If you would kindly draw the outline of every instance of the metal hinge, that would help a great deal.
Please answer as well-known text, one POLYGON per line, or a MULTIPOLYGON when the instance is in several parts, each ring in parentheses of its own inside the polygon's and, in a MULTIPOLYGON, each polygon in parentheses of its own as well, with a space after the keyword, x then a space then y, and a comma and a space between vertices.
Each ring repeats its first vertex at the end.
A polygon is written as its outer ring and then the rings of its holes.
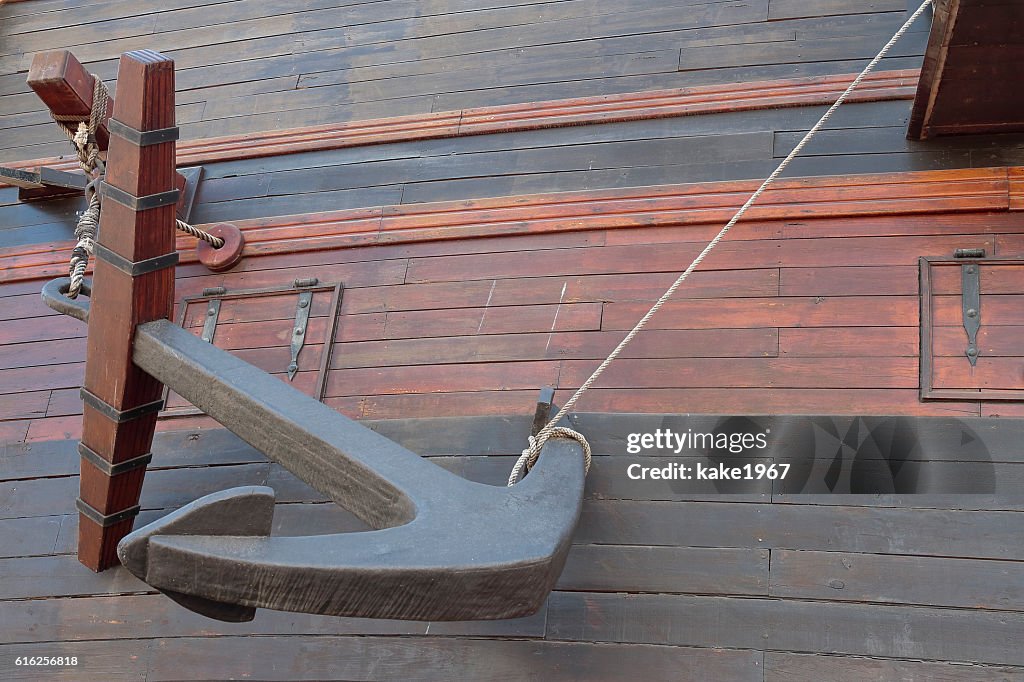
MULTIPOLYGON (((302 291, 299 295, 290 344, 291 361, 286 371, 290 382, 298 371, 298 357, 304 345, 308 324, 313 293, 312 291, 302 291)), ((319 283, 317 278, 295 279, 294 286, 298 289, 315 286, 319 283)))
MULTIPOLYGON (((967 334, 968 344, 965 353, 972 367, 976 365, 979 352, 977 344, 977 337, 981 324, 980 285, 980 263, 972 262, 961 265, 962 311, 963 325, 967 334)), ((986 256, 985 249, 957 249, 953 256, 958 259, 982 259, 986 256)))
POLYGON ((204 323, 201 339, 206 342, 212 344, 216 331, 221 305, 221 300, 218 298, 213 298, 208 301, 207 306, 206 317, 204 323))

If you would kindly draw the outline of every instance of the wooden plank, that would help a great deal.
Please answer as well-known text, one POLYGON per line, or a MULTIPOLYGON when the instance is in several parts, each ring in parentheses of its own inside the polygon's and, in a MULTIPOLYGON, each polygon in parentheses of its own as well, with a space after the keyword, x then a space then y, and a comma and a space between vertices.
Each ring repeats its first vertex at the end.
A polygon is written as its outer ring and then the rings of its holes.
POLYGON ((853 0, 816 0, 812 3, 802 2, 798 0, 770 0, 768 17, 769 21, 778 21, 805 17, 835 15, 847 15, 857 13, 882 12, 903 12, 906 8, 905 0, 880 0, 867 4, 853 0))
POLYGON ((932 509, 700 502, 591 501, 585 504, 574 543, 671 546, 760 548, 868 553, 934 556, 939 546, 943 555, 953 557, 1021 560, 1024 553, 1015 541, 1024 526, 1022 515, 1014 511, 967 511, 932 509))
POLYGON ((329 376, 326 391, 328 397, 415 393, 445 393, 467 391, 535 390, 539 386, 551 385, 556 381, 559 367, 557 362, 536 362, 477 364, 450 366, 442 373, 431 367, 416 366, 412 367, 352 369, 332 371, 329 376))
MULTIPOLYGON (((988 294, 983 297, 983 315, 985 315, 983 326, 1018 326, 1024 323, 1024 315, 1021 311, 1020 300, 1020 294, 988 294)), ((960 296, 933 296, 934 326, 963 327, 963 313, 960 296)))
POLYGON ((1020 590, 1024 582, 1024 566, 1021 562, 942 558, 777 550, 773 552, 769 592, 771 596, 789 598, 944 606, 978 609, 1024 610, 1024 593, 1020 590))
POLYGON ((627 585, 630 592, 735 594, 765 595, 767 588, 769 554, 767 550, 658 547, 620 547, 597 545, 573 545, 556 588, 565 591, 620 591, 627 585))
MULTIPOLYGON (((4 602, 4 609, 9 613, 15 634, 11 642, 78 641, 89 639, 130 640, 157 637, 204 637, 209 633, 211 624, 208 618, 186 610, 160 594, 124 595, 116 598, 94 597, 67 600, 50 599, 4 602), (40 624, 37 628, 28 627, 32 622, 40 624), (92 623, 94 617, 105 621, 92 623)), ((252 622, 243 624, 214 625, 236 635, 292 635, 298 631, 310 636, 335 634, 376 635, 424 634, 429 628, 431 633, 470 636, 540 637, 543 633, 544 611, 534 616, 514 620, 434 624, 412 622, 329 617, 272 611, 260 609, 252 622)))
MULTIPOLYGON (((112 642, 108 641, 68 643, 61 646, 65 659, 74 659, 77 663, 49 667, 46 674, 53 680, 72 680, 84 682, 106 682, 112 679, 145 682, 153 642, 137 641, 112 642)), ((34 644, 0 645, 0 665, 4 665, 10 672, 9 679, 29 682, 38 678, 39 672, 32 667, 14 664, 20 656, 46 657, 48 648, 52 650, 52 644, 34 644)))
POLYGON ((50 395, 50 391, 35 391, 0 395, 0 421, 11 420, 31 419, 45 415, 50 395))
MULTIPOLYGON (((945 237, 880 237, 804 240, 799 244, 782 240, 724 241, 707 259, 705 269, 739 269, 771 267, 804 267, 876 265, 910 265, 923 253, 952 253, 955 248, 994 248, 995 238, 975 235, 945 237)), ((610 273, 643 272, 679 272, 704 247, 695 243, 679 245, 671 251, 652 249, 646 245, 610 246, 599 249, 585 249, 567 259, 565 253, 552 251, 485 257, 464 256, 447 259, 418 259, 411 264, 407 282, 430 282, 535 275, 541 272, 560 275, 579 275, 597 272, 610 273)))
MULTIPOLYGON (((903 326, 917 324, 918 306, 917 297, 887 297, 885 306, 879 307, 877 297, 847 296, 843 297, 815 298, 791 297, 779 298, 725 299, 713 301, 693 300, 679 300, 666 303, 648 327, 652 329, 699 329, 722 328, 778 327, 857 327, 881 325, 903 326)), ((610 330, 630 330, 651 305, 646 303, 623 302, 605 304, 601 329, 610 330)))
POLYGON ((48 598, 72 596, 138 593, 152 593, 152 589, 121 567, 102 575, 84 570, 79 562, 72 556, 23 557, 0 560, 0 574, 3 586, 0 590, 0 600, 48 598))
POLYGON ((863 295, 870 296, 915 295, 918 290, 918 269, 912 266, 867 266, 814 268, 816 267, 789 267, 780 269, 780 296, 840 296, 863 295))
MULTIPOLYGON (((523 333, 498 335, 399 339, 393 340, 343 343, 336 345, 332 354, 332 369, 410 365, 458 364, 469 359, 475 362, 520 361, 544 359, 603 359, 622 338, 619 332, 587 332, 583 333, 523 333)), ((683 353, 688 357, 771 357, 777 355, 778 333, 773 329, 752 329, 748 330, 654 330, 639 336, 623 353, 622 358, 674 358, 683 353)))
MULTIPOLYGON (((601 375, 600 386, 604 388, 663 389, 688 388, 868 388, 908 389, 917 387, 918 371, 916 362, 897 357, 876 357, 863 358, 830 358, 825 368, 821 360, 786 357, 774 358, 628 359, 618 360, 601 375)), ((562 363, 558 386, 563 389, 579 387, 595 369, 595 362, 566 360, 562 363)))
POLYGON ((916 327, 855 327, 779 328, 779 356, 792 358, 801 357, 840 358, 861 357, 905 357, 916 358, 919 351, 919 333, 916 327))
POLYGON ((2 542, 0 542, 0 557, 20 557, 51 554, 54 550, 63 517, 59 516, 44 516, 40 517, 28 517, 0 520, 2 542))
POLYGON ((1024 670, 1016 667, 998 667, 958 661, 954 662, 915 661, 844 656, 766 652, 764 664, 765 681, 774 682, 811 682, 826 679, 836 682, 857 682, 867 679, 897 679, 909 682, 972 682, 979 679, 999 680, 1003 682, 1018 682, 1024 679, 1024 670))
POLYGON ((1002 613, 971 610, 806 602, 771 599, 676 596, 555 593, 549 601, 548 640, 635 642, 692 646, 762 647, 784 651, 912 658, 931 660, 963 660, 982 663, 1020 665, 1024 658, 1014 645, 1024 624, 1020 619, 1009 619, 1002 613), (587 618, 586 613, 603 613, 603 618, 587 618))
MULTIPOLYGON (((980 329, 977 336, 977 343, 981 356, 986 356, 994 359, 1006 356, 1017 357, 1022 351, 1020 341, 1024 332, 1024 327, 1017 325, 991 325, 980 329)), ((942 326, 933 328, 933 352, 936 357, 966 358, 965 352, 967 344, 966 331, 961 327, 942 326)))
MULTIPOLYGON (((769 388, 651 389, 604 389, 596 387, 589 390, 584 404, 589 411, 616 412, 755 414, 771 413, 788 414, 810 414, 824 411, 836 415, 867 414, 926 415, 941 416, 946 415, 977 416, 981 413, 979 401, 961 400, 920 402, 918 390, 896 389, 802 389, 769 388)), ((566 389, 556 394, 556 400, 566 400, 572 393, 566 389)))
POLYGON ((566 304, 526 306, 496 306, 484 308, 470 308, 440 311, 401 311, 388 313, 385 325, 385 337, 390 339, 487 334, 501 334, 543 331, 552 332, 583 331, 596 331, 602 327, 602 303, 572 303, 566 304))
MULTIPOLYGON (((167 680, 256 677, 274 669, 276 675, 296 680, 350 679, 423 681, 436 679, 438 668, 443 667, 448 675, 462 679, 511 679, 525 676, 558 682, 582 679, 601 681, 618 680, 642 669, 656 679, 707 674, 741 682, 761 681, 761 654, 755 651, 624 645, 596 645, 583 643, 392 636, 295 636, 281 635, 261 637, 259 651, 253 651, 253 640, 243 636, 164 638, 147 641, 64 642, 66 654, 79 657, 80 667, 65 669, 78 680, 134 679, 167 680)), ((16 656, 48 656, 43 644, 0 645, 0 662, 6 664, 16 656)))
POLYGON ((1019 390, 1024 389, 1024 357, 978 357, 976 365, 972 367, 963 351, 967 346, 963 342, 960 357, 937 357, 933 359, 933 386, 937 389, 965 388, 970 389, 1010 389, 1019 390))

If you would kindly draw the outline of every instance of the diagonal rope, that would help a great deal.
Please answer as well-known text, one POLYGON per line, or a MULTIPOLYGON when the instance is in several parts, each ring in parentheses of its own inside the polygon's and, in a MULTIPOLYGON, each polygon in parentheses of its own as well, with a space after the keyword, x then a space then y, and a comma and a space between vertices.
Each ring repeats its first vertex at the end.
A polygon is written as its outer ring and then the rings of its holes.
MULTIPOLYGON (((106 172, 96 134, 103 121, 108 107, 109 93, 100 78, 93 76, 93 102, 88 116, 50 114, 60 129, 68 138, 75 150, 81 168, 89 180, 85 192, 87 207, 79 216, 74 234, 78 241, 72 251, 69 264, 70 287, 67 294, 69 298, 76 299, 81 290, 90 257, 94 251, 94 244, 99 226, 101 203, 98 185, 106 172)), ((216 250, 224 245, 225 240, 176 218, 176 228, 211 244, 216 250)))
MULTIPOLYGON (((508 481, 510 487, 517 482, 524 469, 528 471, 536 461, 545 442, 555 435, 556 428, 566 431, 565 427, 554 427, 556 423, 566 416, 584 394, 665 303, 669 300, 688 277, 703 261, 765 191, 785 170, 793 160, 828 121, 849 96, 872 71, 931 4, 933 0, 925 0, 855 79, 777 167, 657 301, 573 395, 566 402, 554 417, 532 438, 513 468, 508 481)), ((560 432, 558 437, 571 437, 579 441, 583 437, 575 431, 573 436, 560 432)))

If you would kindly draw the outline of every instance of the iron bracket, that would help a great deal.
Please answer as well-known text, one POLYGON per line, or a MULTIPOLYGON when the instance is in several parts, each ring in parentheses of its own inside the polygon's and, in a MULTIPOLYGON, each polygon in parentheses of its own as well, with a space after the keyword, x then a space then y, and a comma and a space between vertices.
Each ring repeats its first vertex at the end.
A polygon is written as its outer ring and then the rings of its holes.
MULTIPOLYGON (((965 354, 972 367, 975 366, 980 352, 977 343, 977 335, 980 329, 981 323, 980 276, 981 264, 977 262, 969 262, 961 265, 962 318, 968 341, 965 354)), ((984 258, 986 252, 982 249, 958 249, 955 253, 955 259, 975 259, 984 258)))
POLYGON ((211 298, 208 302, 201 338, 204 341, 212 344, 215 336, 221 305, 221 299, 217 298, 211 298))
POLYGON ((293 380, 298 370, 298 357, 304 345, 309 318, 313 291, 303 291, 299 295, 293 328, 292 330, 290 348, 291 361, 287 369, 289 381, 293 380))

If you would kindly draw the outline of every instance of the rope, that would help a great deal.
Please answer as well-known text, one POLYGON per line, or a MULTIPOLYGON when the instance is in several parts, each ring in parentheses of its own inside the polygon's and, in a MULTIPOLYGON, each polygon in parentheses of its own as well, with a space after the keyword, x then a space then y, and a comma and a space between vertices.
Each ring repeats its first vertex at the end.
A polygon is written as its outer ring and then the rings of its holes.
POLYGON ((176 228, 180 231, 187 233, 197 238, 207 242, 215 249, 221 248, 224 244, 224 240, 209 233, 201 229, 180 220, 176 220, 176 228))
POLYGON ((97 190, 97 183, 103 176, 105 170, 96 138, 96 132, 105 114, 110 96, 101 79, 93 77, 93 102, 88 116, 78 116, 50 114, 58 126, 68 137, 76 151, 80 167, 90 180, 85 189, 87 208, 80 215, 74 232, 78 241, 72 251, 69 264, 70 284, 67 296, 75 300, 81 290, 98 229, 100 210, 100 196, 97 190))
MULTIPOLYGON (((537 437, 529 436, 529 447, 524 450, 514 466, 509 478, 508 486, 512 486, 517 482, 524 468, 528 469, 534 465, 539 455, 540 449, 534 449, 537 437)), ((585 437, 580 433, 566 427, 553 427, 545 440, 552 438, 569 438, 579 442, 583 450, 585 462, 585 473, 588 473, 591 463, 591 448, 585 437)))
MULTIPOLYGON (((100 78, 93 76, 93 102, 88 116, 50 114, 60 129, 69 139, 76 152, 80 167, 90 180, 85 191, 87 207, 80 215, 75 229, 76 245, 72 250, 69 265, 70 284, 67 296, 75 300, 80 293, 98 229, 101 204, 98 183, 106 173, 96 136, 96 132, 104 120, 109 101, 109 93, 100 78)), ((224 245, 224 240, 176 218, 176 228, 208 243, 217 250, 224 245)))
POLYGON ((528 471, 537 458, 546 441, 554 436, 557 429, 554 424, 561 420, 623 350, 646 325, 654 314, 670 299, 682 284, 765 191, 784 171, 794 159, 827 122, 848 97, 872 71, 931 4, 933 0, 925 0, 809 131, 712 240, 705 247, 684 271, 656 302, 564 405, 545 427, 529 440, 529 447, 525 449, 513 469, 507 485, 512 486, 517 482, 519 474, 524 468, 528 471))

